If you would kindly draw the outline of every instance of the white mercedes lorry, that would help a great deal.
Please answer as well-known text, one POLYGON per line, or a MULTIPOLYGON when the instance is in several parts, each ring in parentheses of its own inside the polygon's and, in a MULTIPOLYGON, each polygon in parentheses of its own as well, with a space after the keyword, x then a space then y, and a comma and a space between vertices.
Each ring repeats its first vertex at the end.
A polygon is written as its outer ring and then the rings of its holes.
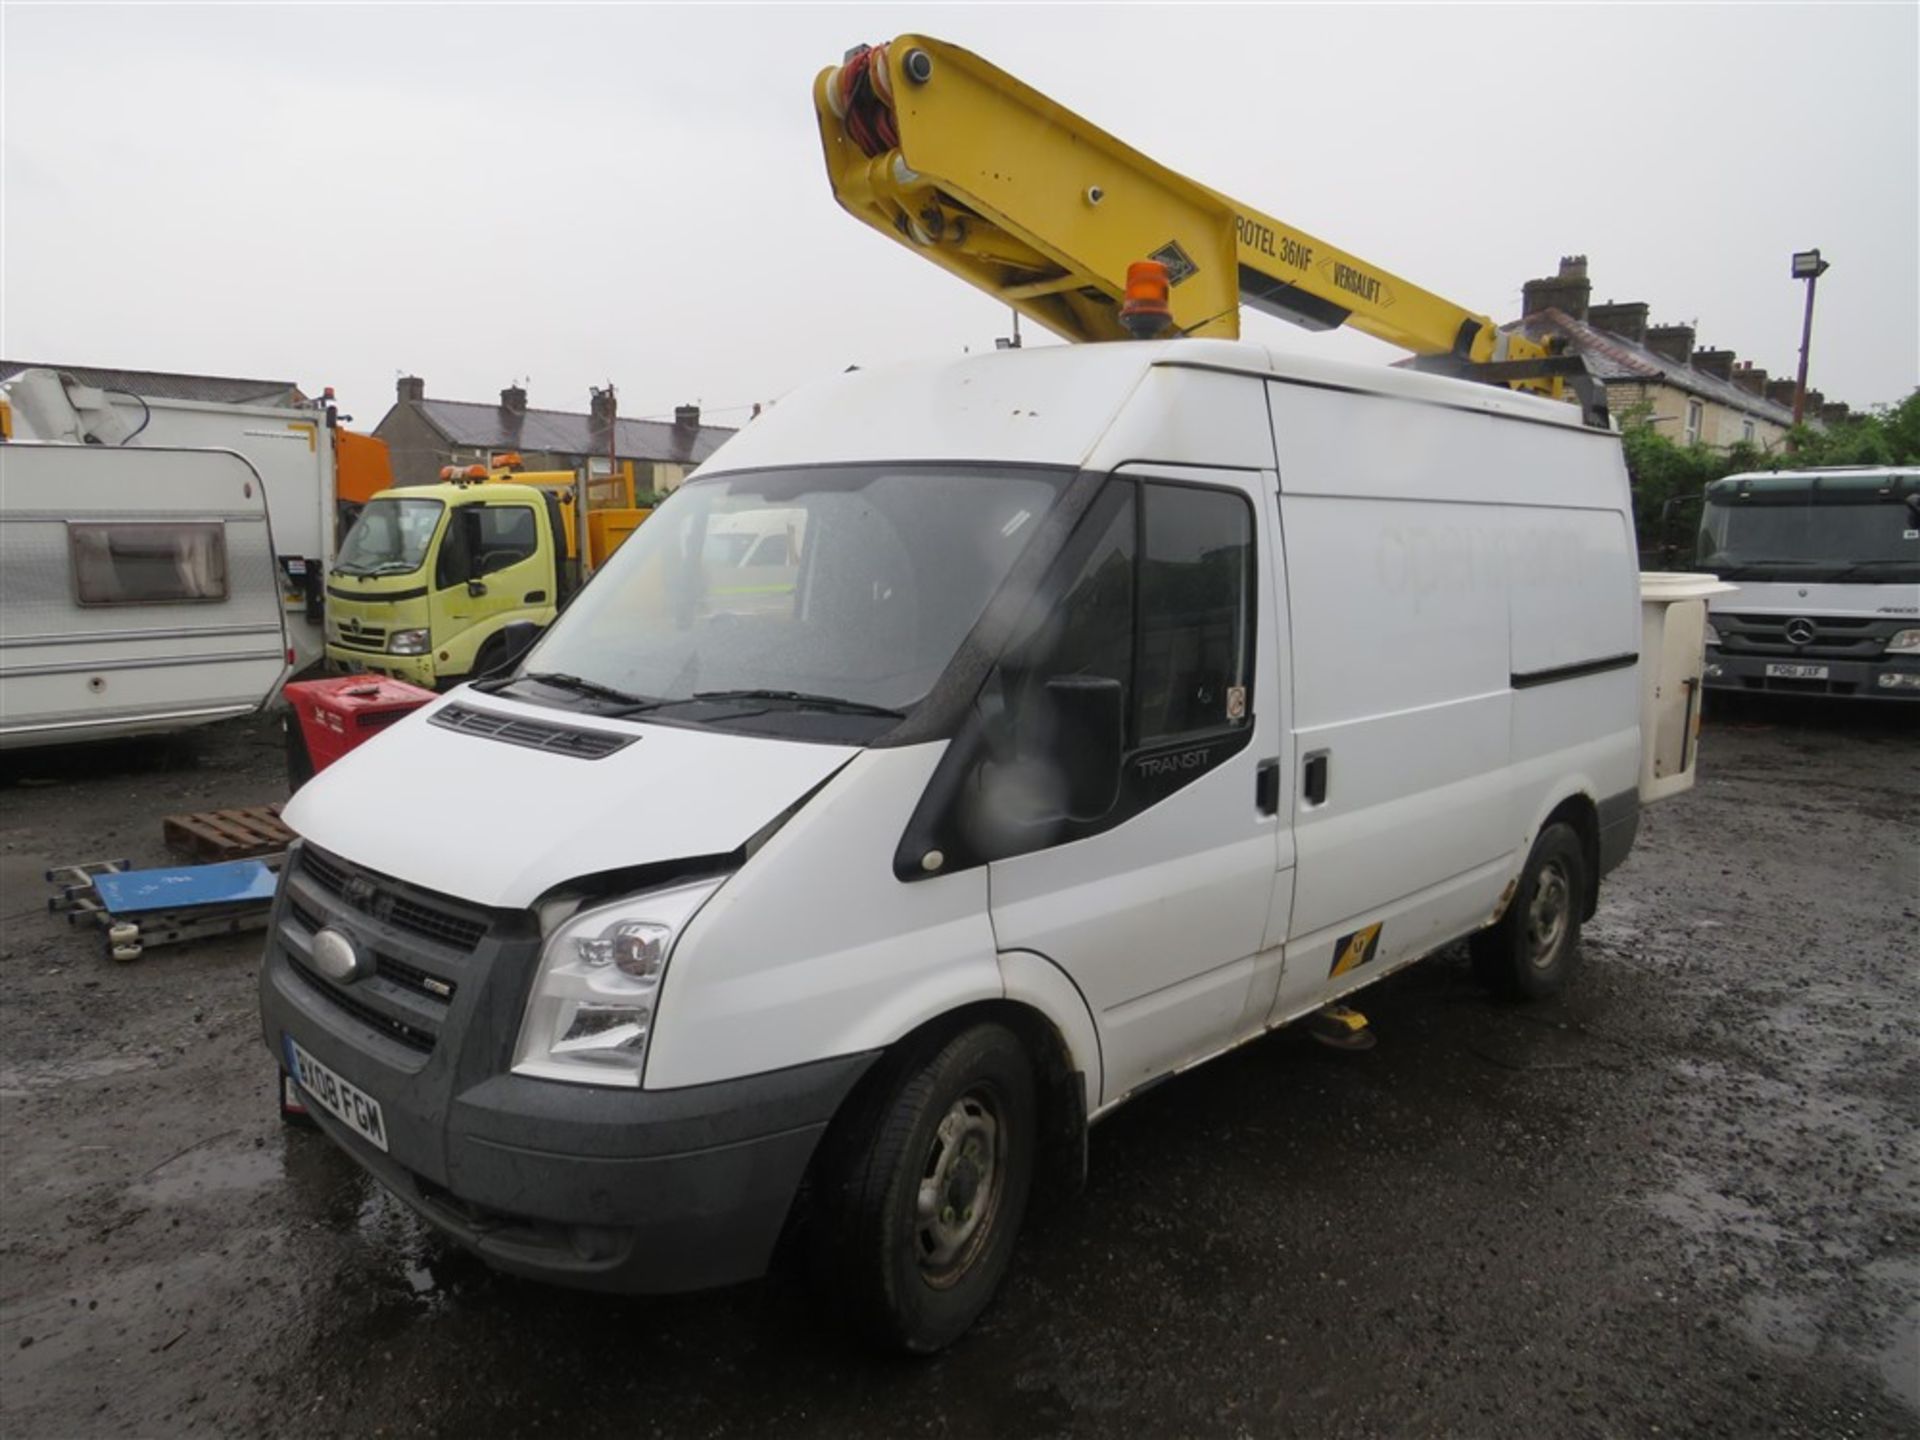
MULTIPOLYGON (((440 698, 316 777, 286 811, 297 833, 261 973, 264 1039, 334 1142, 435 1225, 504 1270, 576 1285, 648 1293, 720 1285, 761 1274, 782 1235, 800 1225, 852 1312, 885 1344, 926 1352, 956 1339, 1001 1283, 1031 1194, 1082 1174, 1088 1126, 1155 1083, 1296 1020, 1462 939, 1487 983, 1518 997, 1553 993, 1567 977, 1602 882, 1633 844, 1643 787, 1643 687, 1693 697, 1703 605, 1693 600, 1691 674, 1649 673, 1626 471, 1618 438, 1561 403, 1432 375, 1301 360, 1250 343, 1186 340, 1038 349, 842 375, 788 397, 729 442, 653 515, 514 668, 440 698), (779 582, 742 594, 713 539, 773 523, 797 540, 779 582)), ((1657 794, 1689 778, 1696 704, 1649 708, 1677 719, 1657 794)))
POLYGON ((1920 700, 1920 468, 1836 467, 1733 475, 1714 482, 1705 489, 1697 553, 1698 566, 1738 585, 1738 590, 1715 598, 1711 604, 1705 684, 1723 694, 1802 694, 1853 699, 1920 700))

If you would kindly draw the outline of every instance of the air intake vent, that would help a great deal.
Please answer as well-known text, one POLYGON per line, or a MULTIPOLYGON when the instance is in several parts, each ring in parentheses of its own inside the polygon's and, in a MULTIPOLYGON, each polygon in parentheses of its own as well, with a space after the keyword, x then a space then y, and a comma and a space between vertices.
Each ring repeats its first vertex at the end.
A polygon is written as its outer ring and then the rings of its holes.
POLYGON ((470 735, 582 759, 595 760, 610 756, 632 743, 635 738, 602 731, 576 729, 455 704, 444 707, 429 717, 432 724, 470 735))

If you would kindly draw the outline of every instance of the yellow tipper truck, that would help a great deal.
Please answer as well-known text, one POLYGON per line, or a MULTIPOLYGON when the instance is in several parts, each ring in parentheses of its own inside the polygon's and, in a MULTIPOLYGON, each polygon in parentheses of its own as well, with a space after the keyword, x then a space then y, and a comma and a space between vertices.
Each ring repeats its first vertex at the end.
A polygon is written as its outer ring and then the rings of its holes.
POLYGON ((520 472, 516 455, 506 455, 485 466, 443 469, 441 484, 388 489, 368 501, 342 545, 327 585, 327 657, 341 668, 379 672, 428 686, 444 686, 477 675, 508 659, 551 622, 576 589, 651 512, 634 504, 630 478, 594 479, 581 526, 582 486, 572 472, 520 472), (609 484, 624 484, 623 505, 595 504, 609 484))

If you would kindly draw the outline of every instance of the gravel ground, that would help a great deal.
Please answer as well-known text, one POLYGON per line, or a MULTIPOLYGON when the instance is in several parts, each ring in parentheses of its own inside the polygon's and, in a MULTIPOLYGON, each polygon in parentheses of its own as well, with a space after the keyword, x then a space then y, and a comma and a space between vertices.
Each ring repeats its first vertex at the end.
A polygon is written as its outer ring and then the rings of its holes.
POLYGON ((672 1302, 592 1298, 509 1280, 441 1244, 316 1135, 281 1129, 254 1012, 255 936, 161 951, 123 967, 42 911, 47 864, 119 855, 160 862, 159 815, 277 799, 284 792, 276 733, 241 725, 170 743, 0 757, 0 1423, 8 1437, 177 1434, 748 1435, 1920 1435, 1920 963, 1920 730, 1888 714, 1770 708, 1710 723, 1697 791, 1648 812, 1634 857, 1608 884, 1575 987, 1550 1005, 1497 1006, 1475 990, 1462 954, 1443 954, 1366 993, 1379 1048, 1344 1056, 1283 1032, 1156 1090, 1095 1129, 1089 1191, 1027 1236, 1006 1291, 970 1338, 931 1362, 876 1361, 853 1348, 793 1277, 672 1302))

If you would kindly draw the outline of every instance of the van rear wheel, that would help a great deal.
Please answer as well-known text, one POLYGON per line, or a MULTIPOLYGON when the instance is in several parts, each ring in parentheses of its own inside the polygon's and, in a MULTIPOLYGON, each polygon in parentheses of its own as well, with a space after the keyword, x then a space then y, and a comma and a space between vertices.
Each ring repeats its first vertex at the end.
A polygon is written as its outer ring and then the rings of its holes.
POLYGON ((960 1337, 992 1299, 1008 1267, 1033 1183, 1037 1104, 1031 1061, 1019 1039, 1003 1026, 983 1023, 955 1034, 932 1052, 907 1057, 847 1122, 832 1157, 821 1225, 821 1281, 851 1303, 852 1319, 870 1339, 887 1348, 925 1354, 939 1351, 960 1337))
POLYGON ((1470 938, 1469 947, 1477 977, 1497 994, 1535 1000, 1561 991, 1577 959, 1583 902, 1587 889, 1585 852, 1576 833, 1568 825, 1558 823, 1548 826, 1536 840, 1513 897, 1500 921, 1470 938))

